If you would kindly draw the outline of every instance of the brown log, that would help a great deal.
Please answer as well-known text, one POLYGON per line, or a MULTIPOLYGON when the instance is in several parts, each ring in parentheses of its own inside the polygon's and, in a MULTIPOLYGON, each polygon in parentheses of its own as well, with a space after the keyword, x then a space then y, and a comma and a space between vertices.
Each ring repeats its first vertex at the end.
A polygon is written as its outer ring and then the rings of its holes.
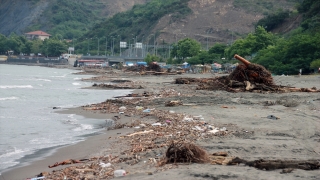
POLYGON ((271 170, 289 168, 299 169, 308 170, 315 170, 320 168, 320 164, 318 160, 258 160, 254 161, 248 162, 246 164, 250 166, 253 166, 259 169, 271 170))
POLYGON ((247 66, 252 63, 249 62, 249 61, 240 56, 236 54, 235 53, 234 58, 235 58, 240 61, 247 66))

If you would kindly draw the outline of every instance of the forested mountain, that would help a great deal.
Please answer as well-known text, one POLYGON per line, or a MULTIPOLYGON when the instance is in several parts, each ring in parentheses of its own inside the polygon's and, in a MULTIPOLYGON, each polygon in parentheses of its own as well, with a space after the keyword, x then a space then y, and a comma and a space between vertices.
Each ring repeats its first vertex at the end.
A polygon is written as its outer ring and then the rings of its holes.
POLYGON ((1 0, 0 11, 0 33, 6 35, 10 35, 11 33, 15 33, 19 35, 30 31, 41 30, 64 39, 70 39, 79 37, 91 29, 94 24, 101 22, 117 13, 131 9, 134 4, 144 4, 147 0, 123 0, 119 1, 109 0, 1 0))
POLYGON ((61 39, 69 39, 82 37, 85 33, 87 38, 100 37, 105 36, 120 35, 127 41, 131 33, 141 39, 151 34, 156 34, 158 41, 173 42, 173 39, 181 39, 185 37, 194 38, 203 42, 208 40, 210 45, 219 42, 230 43, 232 40, 242 36, 254 30, 254 23, 265 16, 274 13, 280 9, 287 10, 293 9, 297 0, 164 0, 122 0, 120 1, 108 0, 7 0, 2 0, 0 8, 0 33, 7 36, 11 33, 15 33, 19 35, 34 30, 42 30, 61 39), (98 30, 99 34, 94 33, 98 30))
POLYGON ((81 0, 56 0, 50 1, 42 0, 24 1, 14 0, 11 4, 6 0, 0 7, 0 23, 8 22, 5 26, 0 26, 1 31, 4 35, 0 35, 0 53, 3 54, 12 49, 16 54, 23 53, 39 52, 51 56, 62 54, 68 46, 75 46, 76 53, 81 54, 105 54, 120 54, 119 42, 124 41, 133 46, 135 41, 150 45, 154 52, 149 51, 148 59, 166 61, 170 63, 180 63, 187 60, 190 64, 219 63, 236 63, 232 58, 235 53, 247 58, 251 61, 262 65, 275 74, 297 74, 301 68, 304 73, 309 73, 320 66, 320 0, 314 0, 168 0, 137 0, 130 4, 124 4, 134 1, 116 1, 114 7, 128 7, 126 11, 122 9, 116 13, 114 8, 105 8, 113 3, 109 0, 93 0, 89 1, 81 0), (49 40, 41 41, 29 41, 18 34, 29 30, 43 30, 53 35, 49 40), (18 33, 7 36, 3 30, 18 33), (162 45, 170 48, 169 52, 164 48, 160 49, 162 45), (21 21, 16 18, 22 16, 26 16, 21 21), (21 11, 20 7, 29 8, 21 11), (154 50, 159 47, 157 55, 154 50))

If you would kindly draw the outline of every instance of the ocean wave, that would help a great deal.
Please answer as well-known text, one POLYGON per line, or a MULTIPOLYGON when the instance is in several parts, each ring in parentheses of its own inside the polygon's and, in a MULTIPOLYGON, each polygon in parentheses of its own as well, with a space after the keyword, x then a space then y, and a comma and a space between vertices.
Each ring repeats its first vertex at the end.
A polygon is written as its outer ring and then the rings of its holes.
POLYGON ((69 74, 63 74, 65 75, 57 76, 51 76, 49 77, 59 78, 63 78, 67 76, 69 74))
POLYGON ((82 84, 75 82, 71 84, 74 84, 72 85, 78 86, 82 84))
POLYGON ((40 145, 39 144, 41 145, 46 144, 50 144, 53 142, 49 139, 45 138, 36 138, 29 141, 30 144, 40 145))
POLYGON ((29 79, 16 79, 14 80, 25 81, 42 81, 51 82, 51 80, 49 79, 35 78, 31 79, 33 78, 29 79))
POLYGON ((27 150, 18 149, 14 147, 13 149, 8 150, 3 154, 0 155, 0 158, 9 157, 19 154, 25 153, 26 151, 27 150))
POLYGON ((92 125, 86 124, 80 124, 79 126, 73 129, 73 131, 77 131, 90 130, 94 128, 92 125))
POLYGON ((0 86, 1 89, 7 89, 22 88, 33 88, 33 86, 31 85, 4 85, 0 86))
POLYGON ((47 79, 36 79, 36 81, 42 81, 51 82, 51 80, 47 79))
POLYGON ((13 97, 15 96, 11 97, 8 97, 0 98, 0 101, 9 100, 15 100, 19 98, 17 97, 13 97))
POLYGON ((77 78, 79 77, 75 78, 73 79, 75 80, 81 80, 83 78, 77 78))
POLYGON ((69 120, 68 118, 65 122, 68 124, 76 125, 78 121, 74 116, 74 114, 70 114, 72 115, 68 115, 69 120))

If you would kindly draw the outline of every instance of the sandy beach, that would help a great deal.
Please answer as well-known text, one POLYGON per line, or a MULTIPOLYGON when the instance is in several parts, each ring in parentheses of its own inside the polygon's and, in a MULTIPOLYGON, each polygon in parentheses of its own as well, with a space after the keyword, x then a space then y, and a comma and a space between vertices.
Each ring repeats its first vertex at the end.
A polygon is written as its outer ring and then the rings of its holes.
MULTIPOLYGON (((320 179, 320 170, 305 170, 294 167, 291 172, 286 173, 280 168, 272 170, 262 170, 242 164, 232 165, 220 165, 209 163, 173 163, 158 167, 157 162, 166 154, 167 146, 162 140, 166 137, 173 141, 176 135, 175 126, 180 126, 177 121, 182 119, 193 118, 195 124, 186 122, 182 125, 188 128, 185 138, 202 148, 209 154, 217 152, 225 152, 230 157, 237 157, 250 161, 262 159, 267 160, 315 160, 319 162, 320 158, 320 93, 302 92, 276 93, 268 93, 240 92, 234 93, 221 90, 217 91, 197 90, 197 86, 192 84, 174 84, 175 79, 179 77, 204 78, 218 76, 211 74, 197 74, 165 75, 161 76, 147 75, 143 76, 131 73, 116 72, 118 73, 106 74, 99 78, 86 80, 95 83, 105 83, 115 80, 129 80, 133 84, 144 88, 135 90, 133 94, 146 95, 137 97, 122 97, 108 102, 104 99, 97 103, 105 102, 105 108, 96 105, 67 109, 58 109, 57 113, 75 114, 104 121, 108 119, 114 119, 121 128, 109 130, 105 129, 98 135, 90 136, 86 140, 76 144, 59 148, 49 156, 35 161, 22 167, 15 168, 0 175, 0 180, 17 180, 35 177, 43 172, 58 174, 68 167, 83 167, 89 163, 98 163, 110 161, 114 169, 124 169, 128 174, 120 179, 124 179, 219 179, 320 179), (135 132, 145 132, 145 136, 139 135, 141 144, 149 137, 154 136, 152 147, 144 147, 140 149, 133 144, 137 141, 129 138, 135 132), (48 166, 68 159, 87 159, 86 162, 59 166, 49 168, 48 166), (209 125, 217 129, 218 133, 210 133, 198 124, 209 125), (165 105, 170 101, 180 103, 173 106, 165 105), (155 123, 161 123, 161 126, 151 125, 155 123), (142 112, 147 109, 151 112, 142 112), (140 124, 145 124, 145 128, 140 124)), ((302 88, 313 88, 320 89, 320 75, 311 75, 307 76, 274 76, 274 82, 278 85, 302 88)), ((81 177, 85 179, 99 179, 99 175, 88 171, 81 177)), ((71 179, 67 174, 54 177, 71 179)), ((179 139, 184 138, 181 130, 180 134, 179 139)))

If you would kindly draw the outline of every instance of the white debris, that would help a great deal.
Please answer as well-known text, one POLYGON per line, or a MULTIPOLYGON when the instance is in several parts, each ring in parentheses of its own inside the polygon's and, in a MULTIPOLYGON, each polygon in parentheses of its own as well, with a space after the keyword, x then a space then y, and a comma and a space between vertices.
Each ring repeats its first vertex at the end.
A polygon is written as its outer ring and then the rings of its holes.
POLYGON ((212 130, 207 132, 215 134, 216 133, 220 131, 219 128, 215 128, 212 130))
POLYGON ((161 126, 163 124, 159 123, 153 123, 152 126, 161 126))
POLYGON ((127 108, 124 106, 120 106, 122 107, 119 107, 120 112, 121 111, 125 111, 127 108))

